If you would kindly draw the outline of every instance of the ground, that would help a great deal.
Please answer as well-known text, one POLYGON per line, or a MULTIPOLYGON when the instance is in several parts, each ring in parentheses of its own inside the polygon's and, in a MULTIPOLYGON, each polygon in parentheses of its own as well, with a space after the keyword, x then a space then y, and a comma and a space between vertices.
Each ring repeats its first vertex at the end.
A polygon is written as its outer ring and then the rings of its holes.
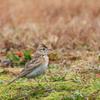
POLYGON ((3 100, 31 100, 29 99, 36 100, 100 100, 100 5, 99 0, 75 0, 77 1, 71 0, 56 0, 29 0, 31 1, 25 0, 12 0, 4 1, 0 0, 1 5, 0 6, 1 10, 0 11, 0 65, 0 99, 3 100), (31 79, 32 85, 34 88, 34 90, 31 86, 29 82, 26 78, 22 78, 18 80, 10 85, 6 85, 17 76, 24 67, 27 62, 31 60, 34 56, 37 47, 42 43, 46 44, 50 48, 53 50, 49 52, 49 66, 44 74, 35 79, 42 85, 40 87, 37 82, 33 79, 31 79))

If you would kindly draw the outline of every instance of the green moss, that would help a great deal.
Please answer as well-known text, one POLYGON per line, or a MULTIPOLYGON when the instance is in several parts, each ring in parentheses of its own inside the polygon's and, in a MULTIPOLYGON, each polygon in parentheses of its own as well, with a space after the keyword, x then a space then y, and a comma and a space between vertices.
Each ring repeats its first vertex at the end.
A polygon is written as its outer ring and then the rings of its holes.
POLYGON ((99 100, 100 100, 100 92, 99 90, 98 95, 96 99, 99 100))
POLYGON ((56 92, 52 93, 46 97, 40 99, 43 100, 62 100, 63 96, 69 93, 66 91, 62 92, 56 92))
MULTIPOLYGON (((94 79, 96 80, 90 79, 86 79, 88 80, 83 81, 81 77, 74 72, 70 72, 72 73, 66 73, 66 74, 65 78, 66 76, 67 81, 59 80, 59 81, 57 80, 56 82, 50 79, 50 74, 47 74, 42 77, 43 76, 38 77, 37 79, 42 85, 42 87, 37 84, 34 80, 30 80, 32 81, 32 85, 34 88, 33 90, 30 84, 27 80, 26 78, 22 78, 8 86, 7 83, 8 83, 12 80, 13 80, 15 76, 12 79, 8 74, 6 75, 1 75, 0 78, 0 98, 2 98, 2 100, 16 100, 14 99, 21 100, 25 99, 29 100, 33 99, 33 100, 37 99, 42 100, 59 100, 57 99, 61 100, 65 98, 65 99, 66 100, 66 98, 70 98, 72 100, 73 100, 73 99, 75 95, 74 95, 76 92, 77 90, 77 93, 83 93, 88 95, 86 96, 93 95, 97 92, 100 87, 99 83, 100 81, 99 79, 94 79), (46 82, 44 79, 46 78, 44 77, 49 78, 47 79, 51 81, 50 82, 46 82), (52 91, 47 92, 47 90, 51 89, 52 87, 54 91, 50 90, 52 91)), ((98 92, 97 97, 98 100, 99 100, 100 96, 99 97, 100 93, 100 92, 98 92)), ((63 75, 63 73, 59 73, 62 75, 63 75)), ((83 100, 82 98, 81 100, 83 100)))

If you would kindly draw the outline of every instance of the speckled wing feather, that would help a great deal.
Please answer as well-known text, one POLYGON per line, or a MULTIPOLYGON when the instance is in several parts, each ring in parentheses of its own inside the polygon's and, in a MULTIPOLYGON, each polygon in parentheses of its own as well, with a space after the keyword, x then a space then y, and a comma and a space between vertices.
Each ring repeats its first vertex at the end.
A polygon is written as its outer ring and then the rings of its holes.
MULTIPOLYGON (((24 68, 21 72, 21 73, 30 67, 31 64, 36 64, 39 63, 39 60, 42 60, 40 59, 41 55, 38 54, 35 55, 34 58, 28 64, 26 64, 26 66, 24 68)), ((40 61, 40 62, 42 62, 40 61)))
POLYGON ((26 75, 31 72, 42 64, 42 59, 40 59, 41 57, 41 55, 36 55, 33 60, 31 60, 21 72, 16 79, 15 79, 8 84, 8 85, 20 78, 25 76, 26 75))
POLYGON ((33 64, 29 64, 28 67, 27 67, 20 73, 18 77, 20 78, 25 76, 26 75, 31 72, 42 64, 42 63, 41 59, 36 60, 33 64))

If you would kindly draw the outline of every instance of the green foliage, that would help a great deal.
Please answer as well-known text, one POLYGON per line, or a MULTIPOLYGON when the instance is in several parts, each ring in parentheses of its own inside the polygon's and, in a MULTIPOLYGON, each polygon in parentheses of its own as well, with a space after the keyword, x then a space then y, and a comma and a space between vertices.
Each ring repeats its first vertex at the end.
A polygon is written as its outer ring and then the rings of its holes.
POLYGON ((80 92, 76 92, 74 93, 70 96, 65 96, 63 100, 83 100, 87 99, 87 95, 84 93, 80 92))
POLYGON ((2 82, 4 81, 0 81, 0 84, 4 83, 2 82))
POLYGON ((66 76, 66 74, 63 75, 63 76, 60 74, 55 75, 57 74, 53 75, 51 78, 51 80, 56 81, 64 81, 66 76))
POLYGON ((54 64, 52 63, 47 67, 50 68, 55 68, 54 64))
POLYGON ((70 68, 70 66, 68 65, 66 65, 66 68, 70 68))
POLYGON ((98 58, 98 59, 100 63, 100 54, 98 58))
POLYGON ((20 61, 20 58, 18 56, 14 55, 10 56, 9 54, 6 54, 6 57, 9 59, 11 60, 9 61, 18 62, 20 61))
POLYGON ((16 61, 14 62, 20 61, 20 58, 18 56, 14 55, 12 57, 12 61, 16 61))
POLYGON ((0 75, 2 75, 8 72, 6 71, 8 70, 2 70, 4 71, 0 72, 0 75))
POLYGON ((86 94, 80 92, 77 92, 73 93, 73 100, 85 100, 87 96, 86 95, 86 94))
POLYGON ((31 60, 32 58, 31 54, 30 54, 29 50, 26 49, 24 53, 23 53, 24 55, 24 59, 27 60, 31 60))
POLYGON ((28 62, 27 61, 32 59, 32 57, 29 51, 29 50, 26 49, 25 52, 22 53, 25 54, 21 57, 20 57, 17 55, 11 54, 13 55, 6 54, 6 56, 11 62, 12 65, 12 62, 18 65, 24 65, 28 62))
POLYGON ((95 79, 92 83, 93 87, 98 90, 100 90, 100 79, 96 80, 95 79))
POLYGON ((58 69, 59 66, 58 65, 54 65, 52 62, 48 67, 50 69, 58 69))

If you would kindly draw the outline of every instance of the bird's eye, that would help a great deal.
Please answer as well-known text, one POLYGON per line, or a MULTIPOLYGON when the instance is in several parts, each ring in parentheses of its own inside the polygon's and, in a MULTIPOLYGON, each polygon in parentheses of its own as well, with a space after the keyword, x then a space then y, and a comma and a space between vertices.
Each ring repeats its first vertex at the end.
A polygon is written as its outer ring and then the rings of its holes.
POLYGON ((42 49, 45 50, 45 48, 42 49))
POLYGON ((46 50, 46 48, 42 48, 39 50, 46 50))

